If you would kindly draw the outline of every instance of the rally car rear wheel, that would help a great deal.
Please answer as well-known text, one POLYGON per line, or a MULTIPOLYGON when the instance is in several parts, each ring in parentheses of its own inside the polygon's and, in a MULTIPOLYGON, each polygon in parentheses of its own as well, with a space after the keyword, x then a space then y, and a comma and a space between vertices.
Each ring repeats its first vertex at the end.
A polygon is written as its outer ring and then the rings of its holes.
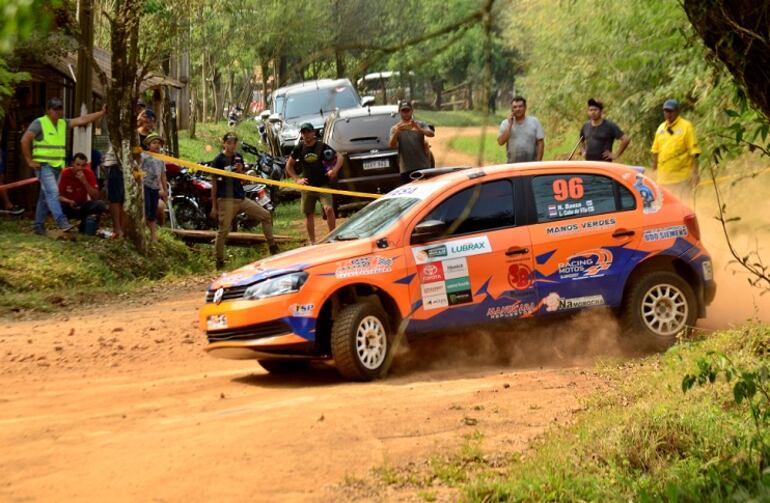
POLYGON ((695 324, 698 311, 696 297, 690 285, 676 273, 667 271, 655 271, 637 279, 629 286, 623 311, 624 328, 646 348, 657 350, 663 350, 673 345, 678 334, 687 334, 695 324))
POLYGON ((343 306, 332 327, 331 342, 332 355, 338 371, 342 376, 352 380, 367 381, 383 377, 386 371, 386 364, 391 342, 388 332, 388 319, 380 306, 370 302, 343 306))

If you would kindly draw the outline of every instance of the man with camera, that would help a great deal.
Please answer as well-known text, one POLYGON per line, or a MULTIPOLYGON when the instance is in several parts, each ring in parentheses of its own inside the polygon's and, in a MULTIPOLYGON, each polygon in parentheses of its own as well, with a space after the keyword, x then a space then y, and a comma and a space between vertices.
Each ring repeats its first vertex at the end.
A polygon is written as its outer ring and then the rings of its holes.
MULTIPOLYGON (((272 225, 272 214, 252 200, 245 197, 245 192, 241 180, 233 177, 214 175, 212 179, 212 209, 211 216, 218 219, 218 230, 215 243, 217 268, 222 268, 224 264, 224 244, 231 227, 233 219, 239 212, 244 212, 250 219, 261 222, 264 235, 268 244, 270 255, 280 252, 273 238, 272 225)), ((213 160, 212 167, 236 173, 244 173, 244 163, 242 155, 236 151, 239 137, 231 132, 224 135, 221 153, 213 160)))

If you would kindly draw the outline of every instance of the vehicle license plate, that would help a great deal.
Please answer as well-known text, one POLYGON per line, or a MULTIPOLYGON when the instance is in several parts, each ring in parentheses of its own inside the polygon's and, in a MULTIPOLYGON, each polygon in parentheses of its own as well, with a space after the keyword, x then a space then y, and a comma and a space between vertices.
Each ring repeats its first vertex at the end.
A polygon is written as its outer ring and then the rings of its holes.
POLYGON ((386 168, 389 167, 390 164, 388 159, 374 159, 376 160, 363 161, 363 169, 366 170, 386 168))

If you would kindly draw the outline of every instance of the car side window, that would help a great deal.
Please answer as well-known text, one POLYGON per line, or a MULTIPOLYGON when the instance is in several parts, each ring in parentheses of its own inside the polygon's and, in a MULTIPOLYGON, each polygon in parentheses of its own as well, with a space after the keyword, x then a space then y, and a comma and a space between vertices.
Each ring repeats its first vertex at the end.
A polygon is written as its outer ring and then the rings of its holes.
POLYGON ((635 209, 636 203, 634 197, 629 191, 614 180, 606 176, 575 173, 571 174, 545 175, 537 176, 532 179, 532 186, 535 199, 537 214, 537 219, 539 223, 569 218, 602 214, 618 211, 635 209))
POLYGON ((510 180, 496 180, 467 188, 451 196, 436 207, 422 221, 439 220, 446 223, 449 227, 449 236, 478 232, 513 226, 515 222, 513 198, 513 187, 510 180))

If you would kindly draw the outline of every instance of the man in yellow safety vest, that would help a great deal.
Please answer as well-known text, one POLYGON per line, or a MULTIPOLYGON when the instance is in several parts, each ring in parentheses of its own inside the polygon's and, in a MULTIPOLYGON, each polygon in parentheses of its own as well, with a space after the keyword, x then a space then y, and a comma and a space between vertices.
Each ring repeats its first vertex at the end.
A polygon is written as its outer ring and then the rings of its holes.
POLYGON ((106 115, 106 106, 101 111, 70 119, 63 118, 63 101, 56 97, 48 100, 46 114, 32 122, 22 137, 21 142, 22 153, 28 165, 34 169, 40 184, 40 192, 35 215, 34 230, 36 234, 45 235, 45 221, 50 211, 59 228, 67 232, 73 228, 64 213, 59 200, 58 179, 62 169, 66 164, 66 150, 67 128, 86 126, 106 115))

